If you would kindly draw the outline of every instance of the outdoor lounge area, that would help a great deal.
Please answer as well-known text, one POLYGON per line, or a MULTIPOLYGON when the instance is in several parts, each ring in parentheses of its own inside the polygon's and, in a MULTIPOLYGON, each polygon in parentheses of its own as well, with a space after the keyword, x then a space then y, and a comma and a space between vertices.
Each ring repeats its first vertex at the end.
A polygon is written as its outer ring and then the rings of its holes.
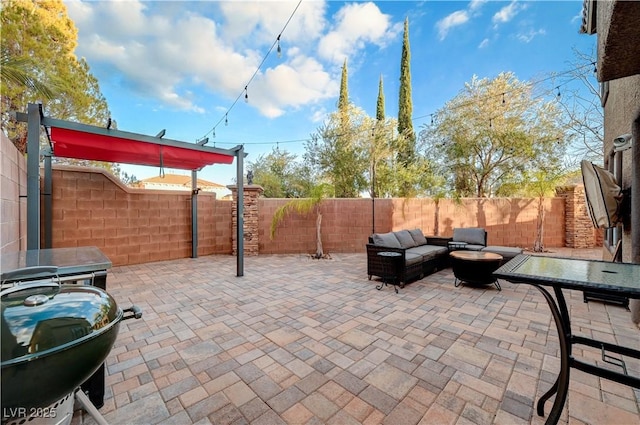
MULTIPOLYGON (((142 320, 123 322, 115 345, 107 360, 105 405, 99 410, 110 424, 320 424, 541 424, 546 419, 535 415, 535 402, 552 384, 559 368, 557 335, 545 300, 533 287, 502 282, 502 292, 493 287, 456 287, 450 267, 413 282, 397 294, 390 288, 374 289, 379 280, 367 280, 366 253, 334 254, 332 260, 317 261, 301 255, 263 255, 247 258, 245 276, 234 277, 235 258, 227 255, 174 260, 111 268, 108 277, 108 291, 124 305, 134 303, 145 311, 142 320)), ((568 398, 559 423, 586 424, 638 424, 640 391, 577 371, 571 374, 568 398)), ((580 292, 564 291, 574 322, 585 334, 640 349, 638 331, 625 308, 596 302, 584 303, 580 292)), ((599 258, 600 250, 557 249, 547 254, 599 258)), ((575 354, 602 365, 599 350, 588 349, 575 354)), ((73 424, 95 424, 86 412, 77 410, 73 424)), ((639 374, 640 362, 624 358, 630 374, 639 374)))

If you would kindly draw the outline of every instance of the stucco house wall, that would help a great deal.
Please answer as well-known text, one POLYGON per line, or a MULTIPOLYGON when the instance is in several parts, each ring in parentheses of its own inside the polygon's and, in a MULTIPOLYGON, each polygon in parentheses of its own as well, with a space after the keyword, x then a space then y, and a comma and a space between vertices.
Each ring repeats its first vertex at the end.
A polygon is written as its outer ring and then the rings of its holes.
MULTIPOLYGON (((624 1, 603 1, 587 0, 584 7, 582 32, 597 35, 597 76, 605 95, 604 112, 604 139, 603 154, 605 165, 609 166, 614 159, 611 155, 614 138, 624 134, 635 134, 634 147, 622 153, 622 189, 632 188, 637 195, 639 182, 638 173, 638 136, 640 121, 640 44, 630 41, 640 39, 640 3, 624 1), (588 23, 595 22, 595 28, 588 23)), ((639 239, 640 229, 632 230, 631 225, 633 221, 640 223, 639 211, 635 207, 631 213, 633 217, 624 224, 622 234, 622 260, 631 262, 638 259, 638 251, 634 255, 632 240, 639 239)), ((606 259, 610 250, 604 249, 603 254, 606 259)))
MULTIPOLYGON (((609 81, 609 93, 604 108, 604 149, 605 165, 608 165, 612 158, 609 154, 613 148, 613 140, 620 135, 632 133, 632 124, 640 110, 640 74, 629 77, 609 81)), ((622 152, 622 189, 630 188, 632 184, 633 166, 633 159, 631 150, 622 152)), ((631 227, 628 222, 623 228, 622 239, 622 261, 631 262, 631 227)), ((639 149, 636 142, 633 149, 639 149)), ((607 253, 605 250, 605 258, 607 253)))

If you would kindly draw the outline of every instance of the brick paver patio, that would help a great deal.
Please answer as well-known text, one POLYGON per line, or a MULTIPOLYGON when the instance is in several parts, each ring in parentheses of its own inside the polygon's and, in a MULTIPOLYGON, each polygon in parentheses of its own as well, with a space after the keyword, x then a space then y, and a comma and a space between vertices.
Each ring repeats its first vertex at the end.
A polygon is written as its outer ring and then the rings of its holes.
MULTIPOLYGON (((551 386, 559 368, 557 336, 547 304, 539 292, 530 286, 503 282, 501 293, 493 286, 455 288, 450 268, 408 285, 396 295, 392 287, 375 290, 376 282, 367 280, 365 254, 338 254, 330 260, 312 260, 302 256, 262 256, 245 258, 245 277, 235 278, 236 257, 214 256, 112 268, 108 280, 108 291, 123 308, 133 303, 143 308, 143 319, 123 322, 117 341, 107 361, 107 393, 102 413, 110 424, 394 424, 543 424, 544 420, 535 414, 534 401, 551 386)), ((640 391, 572 370, 570 391, 561 422, 575 424, 640 424, 640 391)), ((566 292, 575 331, 640 349, 640 331, 632 324, 625 308, 595 302, 583 303, 581 293, 566 292)), ((94 424, 90 416, 77 411, 73 423, 94 424)), ((599 362, 600 352, 586 348, 582 356, 599 362)), ((625 359, 631 373, 640 374, 640 363, 625 359)))

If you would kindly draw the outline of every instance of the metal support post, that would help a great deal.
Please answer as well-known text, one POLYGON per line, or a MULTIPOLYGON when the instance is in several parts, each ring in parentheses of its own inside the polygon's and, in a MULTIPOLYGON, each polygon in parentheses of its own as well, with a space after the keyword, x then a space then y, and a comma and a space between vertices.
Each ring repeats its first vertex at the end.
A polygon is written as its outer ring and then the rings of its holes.
POLYGON ((198 207, 197 196, 198 198, 197 175, 197 171, 193 170, 191 174, 192 186, 191 209, 192 215, 191 219, 192 225, 192 258, 198 258, 198 216, 197 211, 198 207))
POLYGON ((236 155, 237 163, 237 215, 236 219, 237 223, 236 235, 237 247, 237 277, 240 277, 244 275, 244 224, 243 216, 244 212, 244 179, 243 172, 244 152, 244 148, 241 144, 237 149, 236 155))
POLYGON ((44 244, 43 248, 47 249, 52 248, 52 153, 50 149, 46 149, 43 153, 44 157, 44 212, 44 244))
POLYGON ((40 130, 41 121, 39 105, 29 103, 27 111, 27 205, 27 250, 35 250, 40 249, 40 181, 39 162, 40 152, 39 148, 40 130))

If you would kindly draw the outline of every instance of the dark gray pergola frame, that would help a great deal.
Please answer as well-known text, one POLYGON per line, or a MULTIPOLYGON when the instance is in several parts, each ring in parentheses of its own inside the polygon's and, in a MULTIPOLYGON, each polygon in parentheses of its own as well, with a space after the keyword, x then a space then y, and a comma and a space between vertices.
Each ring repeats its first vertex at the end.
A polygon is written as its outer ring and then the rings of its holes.
MULTIPOLYGON (((164 146, 171 146, 196 151, 214 153, 236 157, 237 202, 237 228, 236 232, 237 244, 237 277, 244 276, 243 187, 243 173, 245 152, 242 144, 230 149, 223 149, 185 142, 110 129, 50 118, 43 115, 41 104, 28 104, 27 113, 15 113, 16 120, 27 123, 27 250, 37 250, 42 248, 52 248, 52 160, 53 152, 49 149, 45 149, 40 153, 40 132, 42 127, 55 127, 79 131, 90 134, 114 137, 164 146), (44 156, 44 246, 41 247, 40 234, 40 155, 44 156)), ((192 258, 197 258, 198 239, 197 226, 197 173, 198 169, 191 169, 192 183, 192 196, 191 200, 192 208, 192 258)))

